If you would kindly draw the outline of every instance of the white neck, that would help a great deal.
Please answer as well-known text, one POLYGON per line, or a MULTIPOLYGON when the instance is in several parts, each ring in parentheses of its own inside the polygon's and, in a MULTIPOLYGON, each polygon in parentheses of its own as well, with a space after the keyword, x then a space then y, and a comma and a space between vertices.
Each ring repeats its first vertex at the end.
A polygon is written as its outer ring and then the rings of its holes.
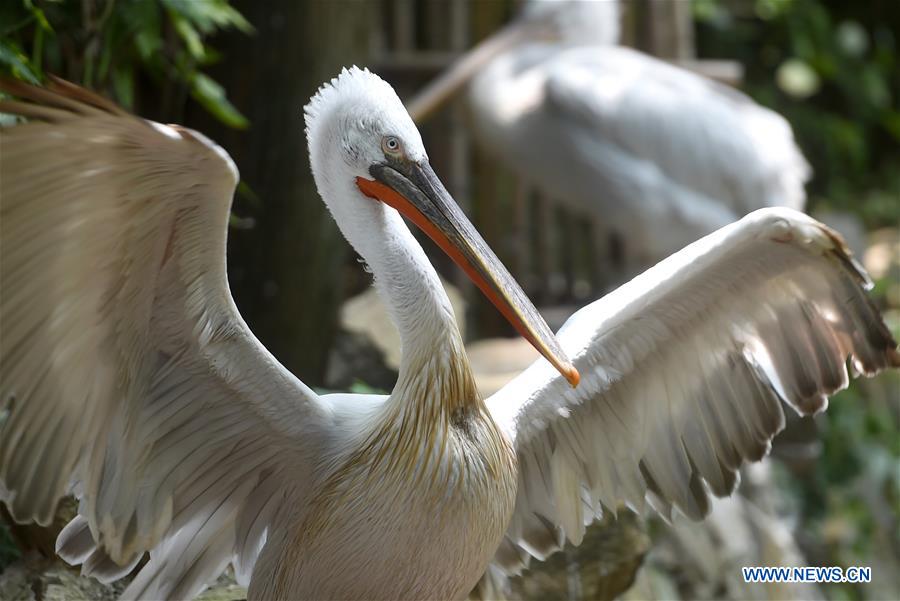
MULTIPOLYGON (((467 398, 442 398, 438 395, 415 393, 428 389, 428 381, 441 381, 452 372, 454 377, 448 379, 469 384, 471 379, 462 341, 451 304, 437 274, 422 248, 396 210, 361 193, 353 180, 345 175, 343 179, 325 178, 334 184, 320 190, 344 235, 368 265, 374 277, 376 289, 400 334, 401 344, 401 361, 398 380, 393 396, 443 403, 448 409, 471 400, 467 398), (397 394, 409 390, 412 394, 397 394)), ((455 397, 471 393, 464 385, 465 390, 444 391, 455 397)))
POLYGON ((402 353, 400 371, 400 382, 410 375, 409 369, 420 369, 423 357, 461 349, 462 342, 451 304, 438 276, 421 246, 412 234, 397 211, 379 202, 365 199, 376 204, 382 215, 381 227, 373 228, 373 233, 379 234, 379 250, 364 256, 374 275, 376 290, 388 308, 392 319, 400 334, 402 353))
POLYGON ((385 159, 380 143, 386 130, 405 140, 408 160, 427 160, 419 134, 399 99, 389 85, 372 75, 352 68, 321 89, 305 108, 310 163, 318 190, 345 237, 368 264, 374 276, 376 289, 385 304, 401 338, 401 362, 398 382, 392 395, 396 406, 408 403, 445 413, 448 408, 477 401, 474 385, 450 302, 433 267, 397 211, 377 200, 365 196, 358 187, 357 178, 370 179, 369 169, 373 162, 385 159))

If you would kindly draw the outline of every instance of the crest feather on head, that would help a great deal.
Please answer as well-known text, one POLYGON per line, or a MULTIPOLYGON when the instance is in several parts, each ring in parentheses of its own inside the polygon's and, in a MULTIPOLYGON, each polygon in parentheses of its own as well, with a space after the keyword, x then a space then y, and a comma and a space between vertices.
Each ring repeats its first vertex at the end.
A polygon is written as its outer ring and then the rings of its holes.
POLYGON ((323 115, 348 102, 373 101, 384 106, 399 105, 402 109, 402 104, 391 86, 377 75, 371 72, 367 68, 361 69, 354 65, 349 68, 344 67, 338 76, 323 84, 311 98, 304 108, 304 113, 307 137, 311 137, 311 131, 323 115))

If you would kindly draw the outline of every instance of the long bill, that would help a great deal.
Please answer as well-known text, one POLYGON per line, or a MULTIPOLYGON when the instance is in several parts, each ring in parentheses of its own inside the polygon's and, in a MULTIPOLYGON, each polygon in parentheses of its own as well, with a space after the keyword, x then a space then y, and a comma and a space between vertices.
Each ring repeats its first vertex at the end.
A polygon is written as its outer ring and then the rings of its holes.
POLYGON ((518 284, 482 238, 452 198, 427 162, 418 163, 397 160, 372 166, 369 171, 374 179, 357 178, 357 185, 363 193, 394 208, 413 222, 433 240, 457 263, 516 330, 538 350, 573 386, 577 386, 580 376, 562 349, 549 327, 518 284))

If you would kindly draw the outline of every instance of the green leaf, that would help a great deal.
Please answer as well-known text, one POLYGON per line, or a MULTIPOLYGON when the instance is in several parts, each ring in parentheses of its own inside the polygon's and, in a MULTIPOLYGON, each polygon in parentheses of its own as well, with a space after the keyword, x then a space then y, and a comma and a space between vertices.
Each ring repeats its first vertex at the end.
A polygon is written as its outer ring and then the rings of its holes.
POLYGON ((4 40, 0 39, 0 64, 8 68, 12 73, 16 77, 30 82, 36 84, 40 83, 38 75, 27 57, 15 43, 10 40, 4 40))
POLYGON ((887 111, 882 117, 881 121, 884 126, 896 140, 900 141, 900 112, 894 111, 887 111))
POLYGON ((243 179, 239 181, 236 191, 237 195, 242 198, 247 200, 251 206, 258 208, 262 205, 262 200, 259 196, 246 181, 243 179))
POLYGON ((160 8, 156 2, 146 1, 141 1, 129 5, 129 10, 122 10, 121 17, 126 26, 127 35, 133 39, 135 49, 143 62, 152 62, 159 58, 157 54, 162 48, 162 25, 160 8))
POLYGON ((184 41, 190 55, 197 60, 204 60, 205 56, 205 48, 199 32, 195 29, 187 19, 176 13, 170 11, 170 17, 174 27, 179 36, 184 41))
POLYGON ((786 3, 780 0, 756 0, 754 8, 756 14, 762 21, 770 21, 780 16, 786 9, 785 5, 786 3))
POLYGON ((207 65, 214 64, 220 62, 223 58, 222 53, 218 51, 214 48, 207 45, 205 48, 205 54, 204 59, 201 64, 207 65))
POLYGON ((15 2, 0 2, 0 34, 0 38, 5 38, 33 23, 35 17, 30 13, 25 11, 23 6, 15 2))
POLYGON ((203 73, 196 72, 190 76, 191 94, 201 105, 218 119, 230 127, 238 129, 245 129, 249 124, 246 118, 229 102, 221 85, 203 73))
POLYGON ((4 570, 6 566, 12 563, 21 556, 20 550, 9 532, 9 527, 5 524, 0 524, 0 573, 4 570))
POLYGON ((53 33, 53 29, 50 25, 43 10, 33 5, 33 0, 25 0, 24 5, 34 17, 41 29, 48 32, 53 33))
POLYGON ((363 394, 387 394, 388 391, 386 391, 380 388, 372 386, 356 378, 350 387, 350 393, 363 394))
POLYGON ((134 101, 134 71, 130 64, 117 67, 112 73, 112 84, 114 92, 119 103, 129 110, 133 109, 134 101))
POLYGON ((248 34, 253 31, 252 25, 235 9, 228 4, 227 0, 207 0, 202 2, 191 0, 162 0, 163 5, 189 21, 205 34, 213 33, 216 29, 234 27, 248 34))
POLYGON ((38 76, 42 78, 42 67, 44 52, 44 37, 47 30, 41 27, 35 28, 35 30, 31 60, 31 66, 38 76))
POLYGON ((106 80, 109 70, 113 53, 112 48, 114 34, 111 29, 107 29, 103 36, 103 42, 98 63, 98 76, 101 81, 106 80))

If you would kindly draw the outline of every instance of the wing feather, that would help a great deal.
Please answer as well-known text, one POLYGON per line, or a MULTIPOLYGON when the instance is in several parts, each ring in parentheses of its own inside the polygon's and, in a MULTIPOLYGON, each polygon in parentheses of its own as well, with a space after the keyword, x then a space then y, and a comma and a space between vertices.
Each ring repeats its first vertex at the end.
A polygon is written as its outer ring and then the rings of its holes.
POLYGON ((0 322, 0 411, 0 488, 15 520, 50 523, 60 497, 73 488, 80 497, 79 515, 61 534, 57 543, 61 556, 107 581, 125 575, 148 550, 152 558, 125 596, 183 597, 200 589, 236 555, 241 577, 247 579, 279 506, 308 476, 328 411, 319 398, 286 370, 254 338, 236 310, 227 286, 225 259, 227 224, 237 172, 226 153, 197 132, 137 119, 103 98, 57 79, 46 89, 7 80, 0 87, 21 100, 0 100, 0 110, 33 120, 0 130, 0 322))
POLYGON ((866 376, 900 363, 896 344, 864 290, 870 282, 836 235, 821 224, 791 209, 763 209, 689 246, 602 299, 577 312, 559 332, 559 340, 583 376, 575 390, 545 362, 539 361, 486 401, 492 414, 514 441, 519 458, 520 482, 515 513, 493 570, 514 573, 528 563, 515 559, 514 547, 542 560, 566 538, 577 545, 592 517, 624 503, 641 512, 645 502, 669 520, 674 509, 699 520, 710 512, 709 492, 722 497, 734 491, 742 462, 759 460, 769 451, 772 437, 784 427, 783 401, 802 415, 824 410, 829 395, 848 385, 847 360, 866 376))

